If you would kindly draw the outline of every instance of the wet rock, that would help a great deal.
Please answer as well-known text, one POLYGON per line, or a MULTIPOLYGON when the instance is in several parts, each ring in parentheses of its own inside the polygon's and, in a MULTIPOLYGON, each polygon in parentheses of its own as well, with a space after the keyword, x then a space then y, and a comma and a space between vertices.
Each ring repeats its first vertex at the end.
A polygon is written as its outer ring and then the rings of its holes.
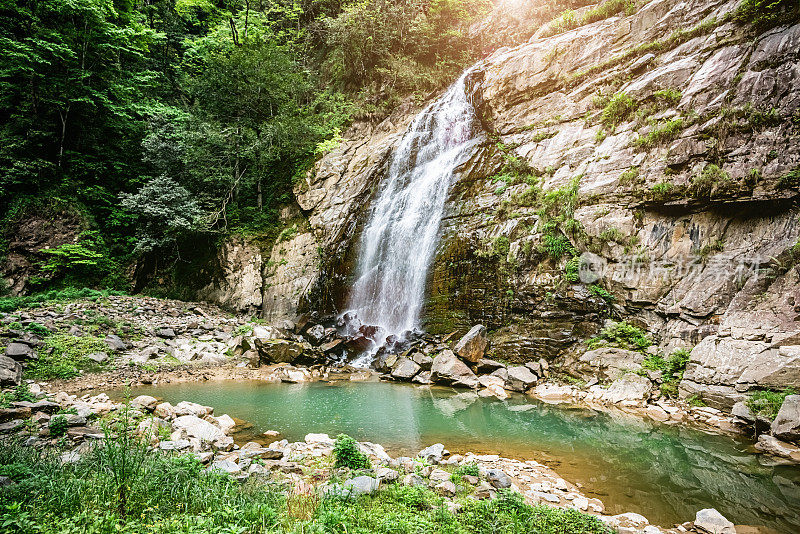
POLYGON ((484 355, 488 342, 486 335, 486 327, 482 325, 476 325, 471 328, 469 332, 458 341, 452 349, 458 356, 467 361, 477 363, 484 355))
POLYGON ((530 369, 524 366, 516 366, 508 368, 508 378, 506 383, 506 387, 511 390, 516 391, 523 392, 536 383, 538 379, 536 375, 532 373, 530 369))
POLYGON ((326 334, 323 326, 318 324, 313 326, 307 330, 305 335, 308 340, 314 345, 319 345, 324 339, 326 334))
POLYGON ((22 376, 22 366, 20 363, 9 357, 0 355, 0 386, 15 386, 20 383, 22 376))
POLYGON ((710 534, 735 534, 736 530, 734 524, 728 520, 715 509, 711 508, 698 511, 695 518, 694 525, 700 532, 704 532, 710 534))
POLYGON ((478 380, 476 375, 471 371, 467 365, 457 358, 453 352, 449 350, 445 350, 435 357, 431 369, 431 379, 435 382, 439 382, 447 384, 475 388, 478 384, 478 380))
POLYGON ((38 356, 33 348, 26 344, 17 342, 13 342, 6 347, 5 356, 19 362, 37 358, 38 356))
POLYGON ((391 371, 391 376, 399 380, 409 380, 415 376, 420 371, 421 367, 413 361, 407 358, 400 358, 393 367, 391 371))
POLYGON ((800 395, 790 395, 786 396, 776 417, 771 426, 771 433, 780 440, 791 441, 800 439, 800 395))

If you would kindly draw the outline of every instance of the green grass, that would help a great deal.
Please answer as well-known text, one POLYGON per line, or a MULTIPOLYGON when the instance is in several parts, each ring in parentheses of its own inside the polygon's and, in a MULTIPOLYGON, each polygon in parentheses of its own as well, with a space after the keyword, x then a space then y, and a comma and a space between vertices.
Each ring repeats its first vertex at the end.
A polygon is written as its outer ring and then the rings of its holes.
POLYGON ((613 130, 614 127, 628 118, 636 110, 637 104, 633 99, 624 93, 620 92, 612 96, 605 105, 600 120, 603 125, 613 130))
POLYGON ((108 346, 102 338, 89 335, 80 337, 69 334, 55 334, 45 338, 43 341, 46 347, 53 350, 38 350, 39 358, 30 362, 25 371, 25 377, 35 379, 51 379, 55 378, 68 379, 77 376, 81 370, 94 370, 104 367, 87 358, 89 354, 97 352, 110 352, 108 346))
POLYGON ((551 22, 550 30, 546 35, 552 35, 564 32, 580 26, 606 19, 619 13, 623 13, 630 15, 636 12, 637 7, 636 2, 629 0, 606 0, 597 6, 583 13, 580 17, 571 9, 566 10, 557 18, 551 22))
POLYGON ((53 290, 26 296, 0 298, 0 312, 5 313, 9 313, 21 309, 33 307, 37 307, 49 302, 75 300, 81 299, 94 300, 112 295, 124 295, 124 292, 113 290, 98 290, 87 288, 64 288, 66 289, 53 290))
POLYGON ((780 392, 767 390, 761 391, 757 391, 748 397, 746 404, 755 415, 761 416, 773 421, 777 415, 784 400, 789 395, 796 395, 797 393, 793 388, 787 388, 780 392))
POLYGON ((643 136, 638 137, 634 142, 634 146, 638 149, 643 150, 649 150, 655 147, 666 143, 676 138, 684 128, 684 121, 680 117, 655 125, 650 132, 643 136))
POLYGON ((653 343, 643 330, 622 320, 621 322, 612 322, 601 331, 599 335, 586 341, 590 348, 595 348, 602 346, 610 345, 633 350, 645 350, 653 343))
POLYGON ((392 485, 371 496, 363 496, 356 499, 327 497, 317 493, 305 495, 292 492, 291 487, 252 478, 242 484, 225 474, 207 472, 193 456, 165 454, 148 450, 127 438, 118 437, 107 441, 107 447, 96 447, 75 464, 59 462, 56 449, 42 451, 6 441, 0 449, 0 474, 11 477, 17 484, 0 488, 0 523, 2 531, 48 534, 65 533, 253 534, 270 533, 345 534, 392 533, 503 534, 612 534, 597 518, 576 511, 526 505, 519 494, 503 491, 496 500, 478 501, 463 498, 463 509, 457 514, 451 514, 443 505, 443 499, 427 488, 392 485))
POLYGON ((685 349, 676 349, 669 357, 665 358, 661 354, 649 355, 642 361, 642 368, 646 370, 661 371, 663 383, 661 387, 661 391, 665 396, 672 397, 677 397, 677 384, 683 379, 683 375, 690 357, 690 352, 685 349))

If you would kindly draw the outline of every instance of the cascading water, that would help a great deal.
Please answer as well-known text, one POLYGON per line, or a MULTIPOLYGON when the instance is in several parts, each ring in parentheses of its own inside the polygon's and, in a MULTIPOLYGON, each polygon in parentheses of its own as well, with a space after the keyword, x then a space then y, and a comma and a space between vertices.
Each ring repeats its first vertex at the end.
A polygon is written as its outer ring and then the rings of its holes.
POLYGON ((361 236, 355 283, 350 294, 349 307, 362 323, 381 327, 372 349, 353 364, 368 365, 375 349, 382 345, 387 336, 394 335, 402 338, 405 333, 418 327, 419 314, 423 304, 427 272, 436 248, 446 199, 457 167, 465 162, 474 146, 480 142, 474 110, 467 97, 465 85, 467 71, 448 90, 445 94, 418 114, 401 140, 391 159, 386 179, 374 202, 366 225, 361 236))

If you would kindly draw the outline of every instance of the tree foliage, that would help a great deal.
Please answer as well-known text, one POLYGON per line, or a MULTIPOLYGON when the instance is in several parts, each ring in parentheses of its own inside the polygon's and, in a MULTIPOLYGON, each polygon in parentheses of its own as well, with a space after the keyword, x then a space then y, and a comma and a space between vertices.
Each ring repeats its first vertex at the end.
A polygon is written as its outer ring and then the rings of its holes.
POLYGON ((338 146, 343 131, 354 117, 382 118, 407 95, 423 96, 450 83, 460 70, 476 58, 480 47, 468 33, 469 25, 492 5, 487 0, 0 0, 0 212, 9 213, 34 204, 26 200, 57 198, 87 213, 95 238, 48 251, 43 280, 55 281, 80 276, 92 267, 122 264, 146 254, 177 258, 182 244, 203 234, 207 238, 233 231, 276 232, 278 210, 292 201, 293 180, 304 173, 318 156, 338 146))

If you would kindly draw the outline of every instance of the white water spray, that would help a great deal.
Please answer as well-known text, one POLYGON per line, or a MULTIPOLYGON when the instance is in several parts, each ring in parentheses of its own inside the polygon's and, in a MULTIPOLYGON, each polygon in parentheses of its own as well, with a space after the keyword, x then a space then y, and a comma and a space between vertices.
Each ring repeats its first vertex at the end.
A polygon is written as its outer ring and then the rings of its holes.
MULTIPOLYGON (((480 137, 475 135, 477 122, 474 110, 466 95, 465 80, 468 73, 464 73, 445 94, 418 114, 401 140, 390 162, 386 179, 374 202, 361 237, 355 282, 349 298, 350 311, 355 312, 362 323, 382 327, 378 347, 389 334, 402 337, 404 333, 418 327, 419 316, 424 300, 426 276, 438 242, 442 217, 455 169, 466 161, 480 137)), ((354 364, 369 365, 372 356, 368 352, 354 364)))

